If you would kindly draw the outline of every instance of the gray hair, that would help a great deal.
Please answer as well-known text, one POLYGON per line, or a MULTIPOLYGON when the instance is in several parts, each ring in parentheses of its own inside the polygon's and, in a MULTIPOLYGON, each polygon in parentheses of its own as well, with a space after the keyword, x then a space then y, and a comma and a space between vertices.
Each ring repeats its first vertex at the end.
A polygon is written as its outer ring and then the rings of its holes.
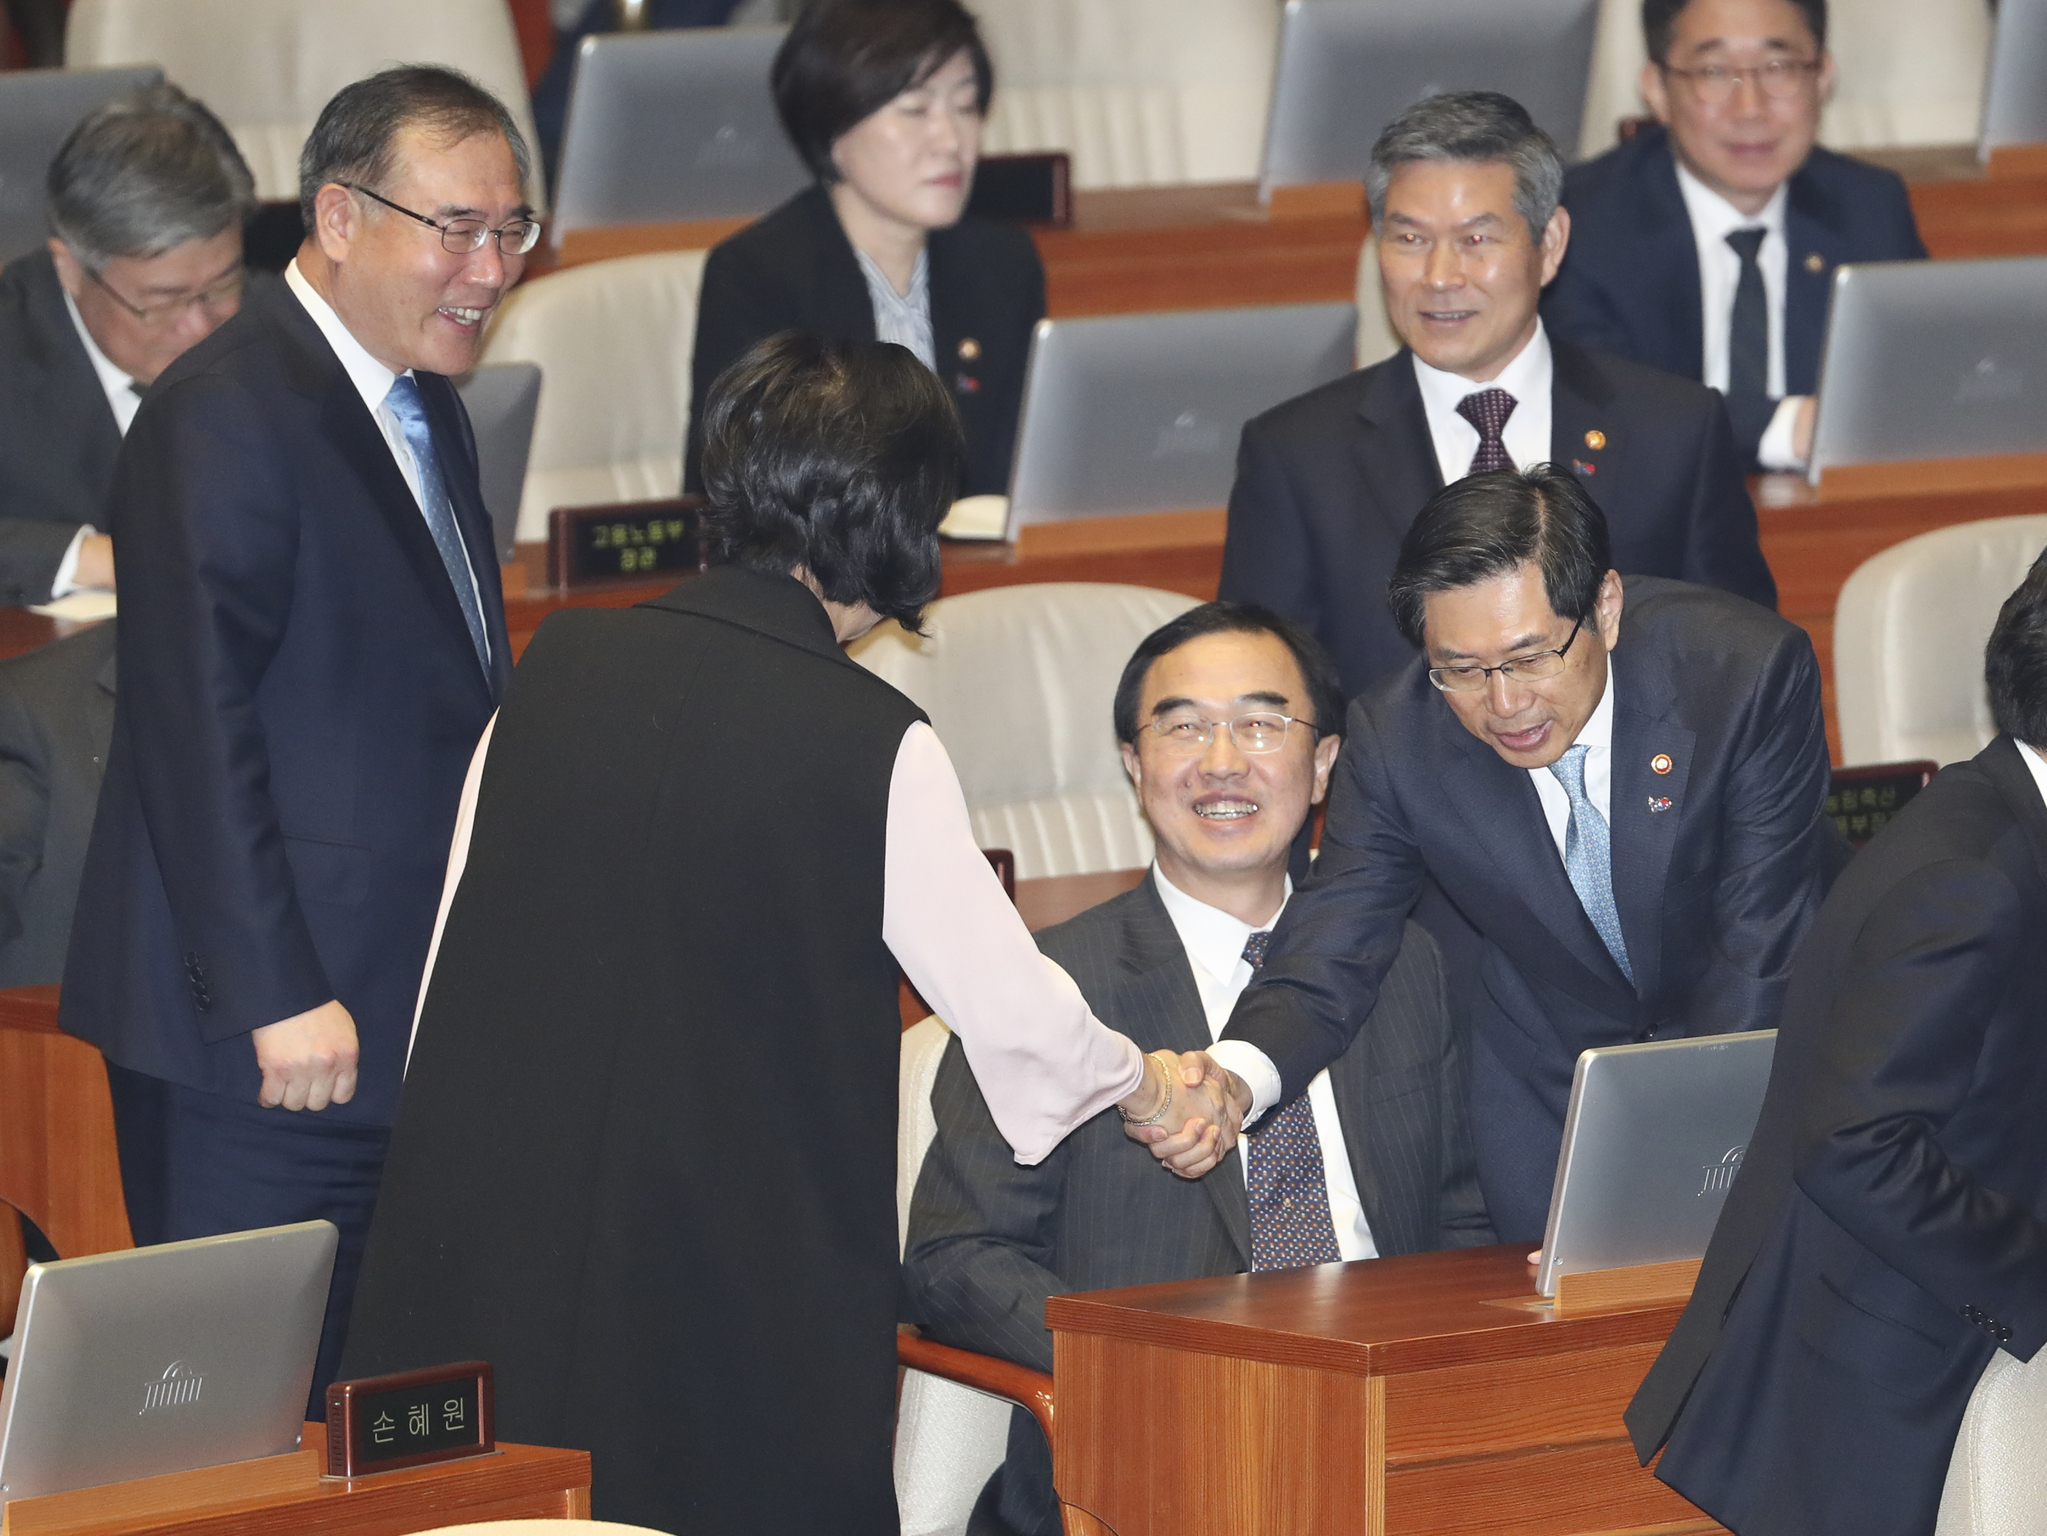
POLYGON ((174 86, 165 83, 119 97, 84 118, 64 142, 47 174, 47 216, 51 230, 89 270, 99 271, 114 257, 153 257, 193 240, 209 239, 241 223, 257 207, 253 179, 230 134, 209 109, 174 86))
POLYGON ((418 127, 454 143, 481 134, 501 134, 512 151, 522 187, 529 178, 531 152, 509 111, 493 93, 460 71, 439 65, 400 65, 345 86, 325 105, 300 155, 300 208, 306 230, 313 229, 318 190, 329 183, 355 183, 375 190, 387 183, 393 172, 397 137, 404 128, 418 127))
POLYGON ((1518 102, 1500 92, 1476 91, 1435 95, 1416 102, 1386 127, 1373 146, 1365 184, 1374 229, 1383 229, 1386 195, 1393 171, 1401 165, 1425 161, 1441 162, 1508 163, 1515 173, 1514 204, 1538 244, 1561 200, 1564 164, 1557 146, 1518 102))

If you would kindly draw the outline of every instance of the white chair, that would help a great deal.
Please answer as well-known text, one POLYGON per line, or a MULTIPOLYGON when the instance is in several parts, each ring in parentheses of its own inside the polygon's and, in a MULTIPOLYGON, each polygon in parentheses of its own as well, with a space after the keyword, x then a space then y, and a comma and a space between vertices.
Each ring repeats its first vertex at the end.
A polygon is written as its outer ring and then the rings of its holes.
POLYGON ((523 284, 507 295, 493 321, 479 360, 484 364, 530 360, 543 368, 542 390, 516 534, 522 542, 546 538, 548 512, 555 507, 641 500, 678 494, 690 395, 690 368, 704 251, 676 251, 620 258, 573 267, 523 284))
MULTIPOLYGON (((1837 61, 1837 84, 1821 120, 1821 142, 1837 150, 1959 143, 1977 138, 1992 28, 1989 8, 1979 0, 1861 0, 1829 8, 1829 46, 1837 61)), ((1640 24, 1641 0, 1603 0, 1579 152, 1588 158, 1615 144, 1619 120, 1646 112, 1637 87, 1646 54, 1640 24)))
POLYGON ((2047 1529, 2047 1350, 2025 1364, 2000 1349, 1994 1353, 1970 1399, 1951 1460, 1938 1513, 1935 1536, 2037 1536, 2047 1529))
MULTIPOLYGON (((322 107, 343 86, 394 62, 439 63, 462 69, 501 98, 532 147, 535 141, 524 68, 507 0, 186 0, 74 0, 66 27, 66 66, 84 68, 140 63, 160 64, 171 81, 206 103, 230 129, 250 166, 261 198, 297 199, 299 151, 322 107)), ((527 196, 539 207, 544 196, 536 150, 527 196)))
POLYGON ((1128 869, 1149 862, 1153 843, 1123 769, 1111 719, 1112 700, 1123 666, 1142 637, 1197 602, 1184 594, 1106 583, 1058 583, 1000 587, 939 600, 928 610, 924 640, 886 623, 850 650, 856 660, 904 692, 927 712, 961 779, 978 843, 1015 851, 1019 879, 1128 869))
POLYGON ((1275 65, 1280 7, 1275 0, 975 0, 974 8, 995 66, 997 86, 985 137, 989 153, 1064 149, 1071 154, 1075 188, 1253 180, 1257 174, 1275 65))
POLYGON ((1397 354, 1403 344, 1393 328, 1385 309, 1383 289, 1380 278, 1376 237, 1368 235, 1361 246, 1358 263, 1355 290, 1358 319, 1353 365, 1362 370, 1397 354))
POLYGON ((1984 649, 1999 609, 2047 543, 2047 514, 1972 522, 1915 536, 1873 557, 1853 571, 1837 599, 1833 645, 1836 700, 1844 761, 1849 764, 1929 759, 1943 764, 1974 756, 1994 735, 1983 680, 1984 649))

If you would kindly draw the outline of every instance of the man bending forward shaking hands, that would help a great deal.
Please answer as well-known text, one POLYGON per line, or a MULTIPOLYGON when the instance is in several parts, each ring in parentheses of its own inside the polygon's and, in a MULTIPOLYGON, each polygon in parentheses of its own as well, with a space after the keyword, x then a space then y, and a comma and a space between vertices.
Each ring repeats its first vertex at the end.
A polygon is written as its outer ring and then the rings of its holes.
MULTIPOLYGON (((1473 1175, 1458 1047, 1450 1029, 1441 961, 1432 938, 1410 924, 1379 997, 1371 1027, 1285 1112, 1238 1146, 1242 1156, 1197 1186, 1161 1176, 1110 1115, 1096 1116, 1035 1168, 1016 1164, 979 1092, 957 1039, 948 1046, 931 1098, 937 1129, 911 1208, 904 1273, 919 1317, 941 1341, 1052 1369, 1043 1302, 1057 1293, 1481 1244, 1493 1240, 1473 1175)), ((1256 607, 1212 603, 1183 614, 1146 639, 1124 669, 1114 717, 1126 764, 1157 842, 1156 864, 1142 885, 1038 936, 1041 948, 1074 978, 1098 1016, 1146 1047, 1191 1051, 1209 1044, 1260 963, 1272 924, 1289 901, 1288 853, 1335 764, 1342 705, 1332 666, 1307 632, 1256 607)), ((968 1526, 971 1536, 1056 1536, 1061 1522, 1044 1441, 1027 1413, 1013 1420, 1008 1457, 968 1526)))
MULTIPOLYGON (((1540 466, 1469 476, 1431 497, 1405 538, 1389 592, 1400 629, 1426 652, 1401 675, 1353 702, 1315 876, 1279 921, 1260 979, 1245 992, 1213 1056, 1246 1080, 1256 1110, 1288 1102, 1364 1028, 1425 878, 1431 875, 1483 940, 1470 1018, 1471 1119, 1486 1206, 1503 1241, 1542 1235, 1574 1064, 1587 1047, 1774 1026, 1793 953, 1817 906, 1835 839, 1822 811, 1829 777, 1815 658, 1805 633, 1755 604, 1710 589, 1612 571, 1604 517, 1572 476, 1540 466)), ((1154 1146, 1177 1166, 1198 1166, 1171 1137, 1154 1146)))

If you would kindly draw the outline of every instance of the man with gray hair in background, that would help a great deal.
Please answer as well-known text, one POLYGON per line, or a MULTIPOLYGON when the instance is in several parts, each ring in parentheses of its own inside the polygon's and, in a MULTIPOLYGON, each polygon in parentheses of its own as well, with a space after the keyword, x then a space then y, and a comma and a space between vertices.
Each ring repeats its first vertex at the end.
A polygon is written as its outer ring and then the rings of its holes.
POLYGON ((0 604, 20 606, 116 583, 107 503, 117 453, 144 391, 168 364, 238 311, 243 291, 243 223, 257 204, 251 176, 227 130, 205 106, 167 84, 118 99, 85 117, 62 146, 48 173, 49 247, 13 261, 0 276, 0 604))
POLYGON ((1388 125, 1374 147, 1366 181, 1387 318, 1405 345, 1399 355, 1275 407, 1245 426, 1230 504, 1219 597, 1259 604, 1307 626, 1334 658, 1348 696, 1399 673, 1416 653, 1396 629, 1384 597, 1402 537, 1433 492, 1470 473, 1554 463, 1578 480, 1608 517, 1615 566, 1624 573, 1686 579, 1775 607, 1775 585, 1759 549, 1756 517, 1721 399, 1702 385, 1614 357, 1585 351, 1547 335, 1536 310, 1542 288, 1557 272, 1570 238, 1570 215, 1559 206, 1564 164, 1556 146, 1516 101, 1494 92, 1464 92, 1425 98, 1388 125))

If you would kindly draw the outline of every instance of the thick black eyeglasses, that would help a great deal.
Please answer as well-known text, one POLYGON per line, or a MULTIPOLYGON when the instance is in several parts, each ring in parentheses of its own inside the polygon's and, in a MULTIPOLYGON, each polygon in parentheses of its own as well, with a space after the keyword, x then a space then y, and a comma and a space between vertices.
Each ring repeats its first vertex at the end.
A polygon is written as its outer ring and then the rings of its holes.
POLYGON ((530 218, 516 218, 495 229, 478 218, 460 218, 441 223, 395 202, 361 185, 344 181, 339 183, 438 232, 444 249, 454 254, 467 255, 480 250, 487 238, 496 237, 501 255, 526 255, 536 246, 541 232, 541 224, 530 218))
POLYGON ((1436 689, 1447 692, 1475 692, 1485 688, 1492 674, 1497 673, 1510 682, 1538 681, 1556 676, 1564 670, 1566 654, 1584 625, 1581 617, 1562 647, 1521 656, 1492 667, 1468 665, 1430 669, 1427 676, 1436 689))

